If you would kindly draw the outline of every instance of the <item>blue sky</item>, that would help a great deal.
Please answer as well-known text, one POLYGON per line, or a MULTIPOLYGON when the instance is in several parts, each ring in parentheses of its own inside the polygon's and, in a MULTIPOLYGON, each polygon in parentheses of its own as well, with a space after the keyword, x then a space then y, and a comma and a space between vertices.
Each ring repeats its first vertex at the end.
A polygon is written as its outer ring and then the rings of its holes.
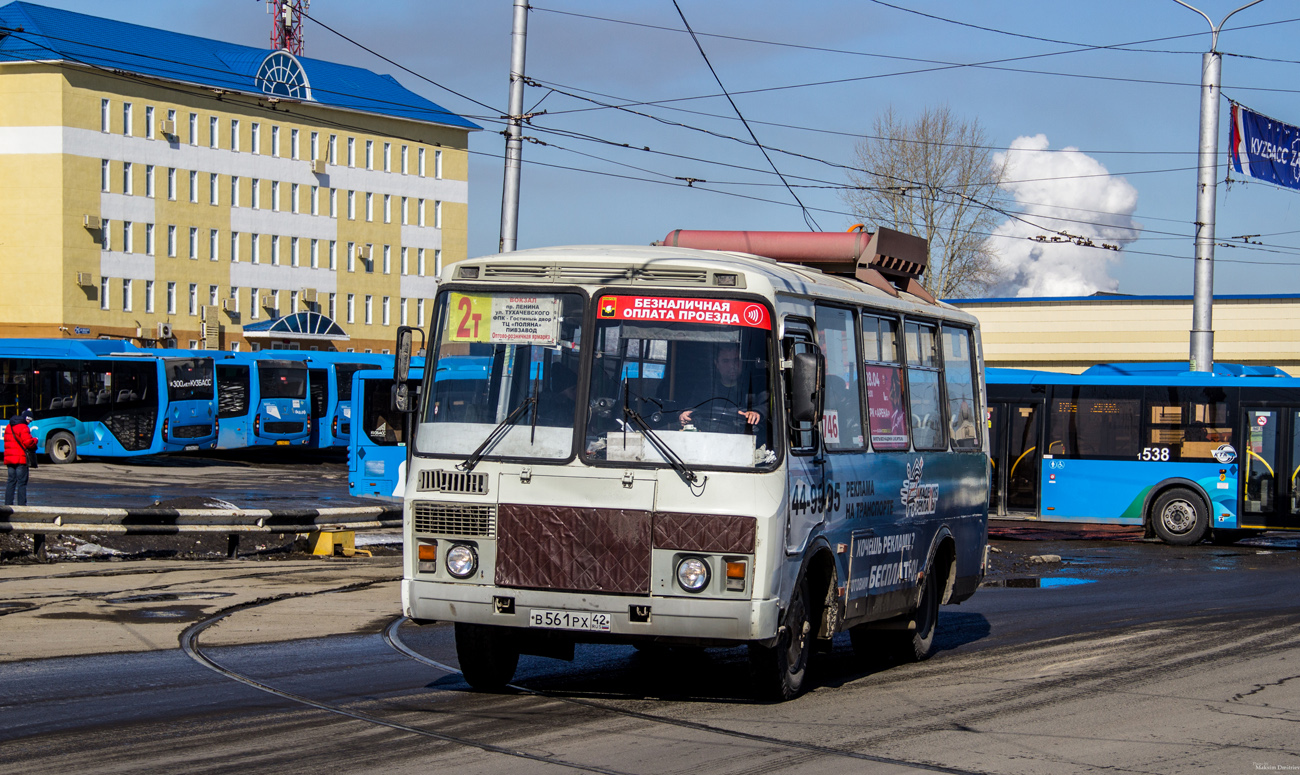
MULTIPOLYGON (((719 76, 771 156, 823 230, 840 230, 854 222, 838 194, 858 136, 886 106, 907 117, 941 104, 984 125, 992 146, 1036 149, 1012 153, 1019 190, 1016 211, 1043 214, 1047 205, 1069 205, 1070 232, 1105 236, 1119 222, 1129 231, 1123 253, 1076 247, 1044 248, 1035 292, 1062 294, 1103 288, 1139 294, 1191 293, 1200 63, 1210 41, 1206 20, 1169 0, 1058 2, 913 0, 794 3, 771 0, 678 0, 719 76)), ((525 107, 548 112, 534 120, 525 149, 518 246, 606 243, 646 244, 677 228, 804 230, 804 217, 757 148, 733 140, 748 134, 717 86, 670 0, 619 2, 536 0, 529 21, 527 74, 548 88, 528 87, 525 107), (572 95, 626 106, 644 115, 606 108, 572 95), (708 181, 688 188, 678 177, 708 181)), ((309 21, 306 31, 307 54, 394 74, 403 84, 487 128, 470 139, 470 254, 495 252, 498 240, 503 139, 498 133, 507 98, 511 11, 509 0, 356 2, 314 0, 310 15, 428 78, 492 107, 492 111, 411 76, 309 21)), ((1263 245, 1217 248, 1216 293, 1300 293, 1300 193, 1254 182, 1218 185, 1218 240, 1252 234, 1263 245)), ((1300 3, 1266 0, 1234 16, 1220 38, 1225 95, 1274 118, 1300 125, 1300 3)), ((267 45, 271 19, 254 0, 45 0, 48 5, 252 45, 267 45)), ((1008 227, 1003 244, 1010 261, 1027 261, 1032 231, 1008 227)), ((1198 0, 1215 22, 1246 0, 1198 0)), ((1221 104, 1220 158, 1226 157, 1227 100, 1221 104)))

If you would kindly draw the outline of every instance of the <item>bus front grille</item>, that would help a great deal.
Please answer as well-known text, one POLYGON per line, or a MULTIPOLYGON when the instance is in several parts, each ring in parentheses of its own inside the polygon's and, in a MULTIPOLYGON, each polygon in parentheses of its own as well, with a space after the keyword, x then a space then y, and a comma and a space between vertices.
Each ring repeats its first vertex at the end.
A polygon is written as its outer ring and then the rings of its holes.
POLYGON ((422 492, 440 492, 462 494, 485 495, 488 489, 488 478, 486 473, 480 473, 438 470, 422 470, 419 475, 418 490, 422 492))
POLYGON ((195 425, 173 426, 171 429, 171 436, 176 439, 186 439, 201 438, 207 436, 212 435, 214 427, 210 424, 199 424, 195 425))
POLYGON ((496 581, 499 586, 508 587, 645 595, 650 593, 652 521, 650 512, 626 509, 576 508, 556 506, 501 504, 496 561, 496 581))
POLYGON ((432 502, 426 501, 414 501, 411 506, 414 533, 421 534, 462 536, 472 536, 492 538, 496 536, 497 526, 496 506, 488 505, 432 502))
POLYGON ((268 433, 279 434, 301 433, 304 428, 304 423, 300 422, 278 421, 271 421, 262 423, 263 430, 268 433))

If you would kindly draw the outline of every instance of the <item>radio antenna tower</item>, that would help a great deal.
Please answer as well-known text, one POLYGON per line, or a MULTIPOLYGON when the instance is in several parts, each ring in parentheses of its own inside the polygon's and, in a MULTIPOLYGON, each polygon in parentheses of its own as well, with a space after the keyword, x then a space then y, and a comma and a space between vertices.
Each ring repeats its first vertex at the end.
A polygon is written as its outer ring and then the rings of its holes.
POLYGON ((302 21, 310 5, 310 0, 266 0, 267 12, 274 16, 270 40, 272 49, 285 50, 296 56, 303 56, 303 34, 302 21))

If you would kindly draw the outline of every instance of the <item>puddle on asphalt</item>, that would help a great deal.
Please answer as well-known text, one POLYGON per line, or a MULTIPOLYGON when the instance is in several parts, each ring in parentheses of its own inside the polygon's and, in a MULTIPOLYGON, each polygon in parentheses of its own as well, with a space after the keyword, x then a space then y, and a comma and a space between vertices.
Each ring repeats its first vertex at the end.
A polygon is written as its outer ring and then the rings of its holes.
POLYGON ((36 608, 35 604, 20 602, 0 602, 0 616, 30 610, 36 608))
POLYGON ((1088 579, 1061 576, 1044 578, 1036 577, 1023 577, 989 580, 982 583, 981 587, 1022 588, 1057 588, 1083 585, 1095 583, 1096 579, 1088 579))
POLYGON ((234 593, 226 592, 180 592, 176 593, 154 593, 106 599, 106 602, 117 604, 132 603, 144 603, 167 602, 186 600, 202 600, 215 599, 230 596, 234 593))

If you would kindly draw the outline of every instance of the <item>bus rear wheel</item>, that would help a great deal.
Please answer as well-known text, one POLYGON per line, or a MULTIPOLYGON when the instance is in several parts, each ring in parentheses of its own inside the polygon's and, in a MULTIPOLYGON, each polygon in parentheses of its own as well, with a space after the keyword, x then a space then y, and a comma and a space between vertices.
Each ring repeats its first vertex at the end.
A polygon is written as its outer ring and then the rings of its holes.
POLYGON ((67 432, 56 432, 46 439, 46 451, 51 463, 62 464, 75 462, 77 458, 77 447, 75 438, 67 432))
POLYGON ((883 645, 890 655, 898 661, 905 662, 918 662, 926 660, 933 654, 939 614, 940 593, 942 585, 932 569, 922 581, 920 603, 911 616, 916 629, 898 630, 880 630, 878 634, 884 639, 883 645))
POLYGON ((1172 488, 1160 494, 1151 510, 1151 523, 1158 537, 1167 544, 1179 546, 1192 546, 1203 540, 1209 527, 1209 515, 1200 497, 1187 488, 1172 488))
POLYGON ((464 678, 472 688, 482 691, 498 691, 505 687, 513 678, 517 668, 520 652, 512 633, 507 628, 466 623, 455 623, 455 638, 458 661, 464 678))
POLYGON ((775 644, 771 646, 749 643, 749 660, 755 686, 763 698, 781 701, 794 699, 805 691, 808 663, 811 649, 812 629, 808 611, 808 581, 801 578, 796 585, 786 612, 782 628, 775 644))

